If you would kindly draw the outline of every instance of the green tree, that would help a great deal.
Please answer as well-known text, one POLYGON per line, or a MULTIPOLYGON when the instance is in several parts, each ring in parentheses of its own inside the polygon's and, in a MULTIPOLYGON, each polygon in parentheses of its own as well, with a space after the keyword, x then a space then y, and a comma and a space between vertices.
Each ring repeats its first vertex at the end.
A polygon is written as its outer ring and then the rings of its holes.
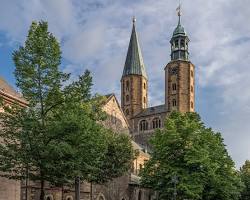
POLYGON ((147 163, 141 174, 142 176, 142 184, 145 186, 151 187, 159 192, 160 199, 172 199, 174 192, 174 188, 173 177, 177 176, 177 199, 197 199, 211 200, 215 199, 220 200, 229 200, 238 199, 242 185, 239 177, 234 167, 234 163, 228 154, 220 134, 219 133, 215 133, 210 129, 205 127, 197 113, 188 113, 184 114, 173 112, 167 119, 164 128, 161 130, 157 130, 155 134, 150 141, 152 146, 152 157, 147 163))
POLYGON ((14 179, 19 179, 28 178, 35 181, 40 181, 41 185, 41 192, 40 199, 44 200, 44 188, 45 180, 57 186, 62 186, 66 184, 73 184, 75 177, 79 177, 83 180, 88 180, 89 177, 94 177, 95 172, 104 166, 111 167, 107 163, 111 157, 116 158, 119 153, 129 150, 122 160, 117 161, 120 165, 116 165, 117 169, 101 178, 106 180, 121 174, 127 167, 127 163, 131 161, 129 139, 122 136, 116 137, 111 137, 111 131, 103 127, 101 122, 105 119, 106 114, 102 111, 103 97, 91 96, 92 79, 89 71, 87 71, 76 81, 67 86, 63 87, 65 81, 69 79, 69 75, 59 71, 60 60, 61 58, 60 46, 56 39, 52 34, 48 32, 48 26, 46 22, 41 22, 37 23, 33 22, 30 28, 25 45, 13 53, 13 57, 16 67, 15 74, 17 85, 21 90, 25 99, 29 102, 29 107, 25 108, 21 107, 16 103, 10 106, 6 105, 2 101, 4 112, 0 113, 0 137, 3 141, 0 144, 0 171, 6 172, 2 176, 14 179), (120 143, 111 144, 111 139, 115 142, 119 140, 120 137, 120 143), (111 155, 112 150, 118 150, 117 154, 111 155))
POLYGON ((50 116, 54 108, 64 100, 64 96, 61 90, 62 85, 70 76, 59 71, 60 60, 61 58, 60 46, 56 39, 52 34, 48 32, 48 26, 46 22, 33 22, 30 28, 25 44, 13 53, 13 59, 16 67, 15 71, 16 83, 20 89, 24 98, 29 102, 29 108, 21 108, 16 104, 9 107, 4 106, 5 111, 1 115, 1 137, 4 138, 4 143, 1 147, 1 168, 9 178, 21 179, 28 174, 28 177, 33 180, 41 180, 41 199, 44 199, 44 184, 47 179, 49 181, 51 164, 51 149, 49 145, 53 138, 48 129, 50 116))
POLYGON ((131 166, 131 162, 133 161, 134 155, 134 149, 133 151, 131 140, 129 136, 123 133, 116 133, 109 129, 106 129, 105 138, 107 146, 106 150, 102 153, 104 153, 100 163, 90 170, 88 175, 87 177, 87 181, 91 183, 90 199, 92 200, 92 184, 103 184, 108 182, 115 178, 121 177, 122 176, 128 173, 131 166))
POLYGON ((247 159, 242 167, 241 166, 240 172, 241 178, 245 186, 243 191, 242 192, 241 196, 241 200, 249 200, 250 198, 250 161, 248 160, 247 159))

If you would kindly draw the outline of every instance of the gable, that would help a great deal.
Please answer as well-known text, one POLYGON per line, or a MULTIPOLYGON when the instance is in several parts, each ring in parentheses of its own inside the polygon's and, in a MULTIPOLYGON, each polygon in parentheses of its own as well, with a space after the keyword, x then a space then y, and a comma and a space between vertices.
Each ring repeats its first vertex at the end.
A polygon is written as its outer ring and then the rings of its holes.
POLYGON ((107 100, 104 106, 103 107, 103 111, 105 111, 107 113, 108 117, 106 120, 105 125, 106 125, 116 131, 118 131, 125 132, 129 134, 129 126, 126 118, 114 94, 107 96, 107 100))
POLYGON ((25 100, 20 93, 19 93, 11 86, 2 78, 0 76, 0 97, 2 97, 4 101, 8 104, 10 104, 16 102, 22 106, 27 106, 28 104, 25 100))

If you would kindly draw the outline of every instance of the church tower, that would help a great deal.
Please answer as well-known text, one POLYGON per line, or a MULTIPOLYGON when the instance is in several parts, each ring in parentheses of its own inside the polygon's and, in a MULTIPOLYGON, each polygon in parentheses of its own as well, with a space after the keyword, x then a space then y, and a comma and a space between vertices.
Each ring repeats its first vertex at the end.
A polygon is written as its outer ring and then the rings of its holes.
POLYGON ((121 105, 122 109, 126 116, 131 126, 132 125, 130 119, 139 113, 144 109, 148 107, 148 83, 147 76, 140 47, 135 25, 136 20, 137 19, 133 18, 133 24, 131 36, 124 68, 123 73, 121 80, 121 105))
POLYGON ((170 41, 171 45, 171 60, 165 68, 165 102, 168 111, 173 111, 175 110, 181 112, 195 112, 195 91, 194 87, 195 81, 195 67, 189 59, 189 51, 188 46, 190 41, 184 29, 184 28, 181 24, 181 11, 179 5, 178 12, 178 18, 179 16, 178 24, 173 33, 173 35, 170 41))

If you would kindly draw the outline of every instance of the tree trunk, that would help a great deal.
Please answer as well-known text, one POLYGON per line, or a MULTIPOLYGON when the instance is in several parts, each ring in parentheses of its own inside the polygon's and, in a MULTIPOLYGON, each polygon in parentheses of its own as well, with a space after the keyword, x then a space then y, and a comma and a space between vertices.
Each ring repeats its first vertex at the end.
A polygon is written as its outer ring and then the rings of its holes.
POLYGON ((90 185, 90 200, 94 199, 93 198, 93 185, 91 180, 90 185))
POLYGON ((64 186, 62 184, 61 191, 61 196, 62 194, 61 200, 64 200, 64 186))
POLYGON ((75 200, 80 200, 80 177, 76 177, 75 180, 75 200))
POLYGON ((44 180, 41 180, 41 189, 40 187, 41 191, 40 196, 40 200, 44 200, 45 193, 44 188, 44 180))
POLYGON ((25 200, 28 200, 28 167, 26 167, 26 173, 25 186, 25 200))

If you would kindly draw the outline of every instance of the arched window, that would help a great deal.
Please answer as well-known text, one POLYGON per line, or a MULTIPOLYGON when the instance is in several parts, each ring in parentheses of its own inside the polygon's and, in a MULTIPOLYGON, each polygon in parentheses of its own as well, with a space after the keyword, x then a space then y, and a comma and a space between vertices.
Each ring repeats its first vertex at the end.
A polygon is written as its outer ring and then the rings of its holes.
POLYGON ((175 40, 175 48, 178 48, 179 46, 179 41, 177 40, 175 40))
POLYGON ((193 94, 194 89, 193 91, 193 86, 191 86, 191 91, 193 94))
POLYGON ((139 191, 138 196, 138 200, 142 200, 142 196, 141 198, 142 194, 141 196, 141 191, 139 191))
POLYGON ((146 83, 144 83, 144 89, 146 89, 146 83))
POLYGON ((105 198, 103 194, 99 194, 97 200, 105 200, 105 198))
POLYGON ((191 77, 194 77, 194 73, 192 69, 191 72, 191 77))
POLYGON ((126 81, 126 91, 129 91, 129 81, 126 81))
POLYGON ((67 195, 66 200, 73 200, 73 197, 72 196, 68 196, 67 195))
POLYGON ((146 120, 142 120, 140 123, 140 131, 148 130, 148 122, 146 120))
POLYGON ((193 110, 194 106, 194 105, 192 101, 191 102, 191 107, 193 110))
POLYGON ((173 99, 172 102, 172 106, 175 107, 177 106, 177 102, 176 99, 173 99))
POLYGON ((177 86, 176 83, 173 83, 172 86, 172 90, 175 91, 177 90, 177 86))
POLYGON ((161 128, 161 119, 157 117, 158 118, 154 118, 152 122, 153 128, 153 129, 160 128, 161 128))
POLYGON ((129 102, 129 95, 126 95, 126 102, 129 102))
POLYGON ((181 41, 181 48, 184 48, 185 46, 185 42, 183 38, 181 41))
POLYGON ((53 200, 53 196, 51 195, 49 195, 45 197, 45 200, 53 200))

